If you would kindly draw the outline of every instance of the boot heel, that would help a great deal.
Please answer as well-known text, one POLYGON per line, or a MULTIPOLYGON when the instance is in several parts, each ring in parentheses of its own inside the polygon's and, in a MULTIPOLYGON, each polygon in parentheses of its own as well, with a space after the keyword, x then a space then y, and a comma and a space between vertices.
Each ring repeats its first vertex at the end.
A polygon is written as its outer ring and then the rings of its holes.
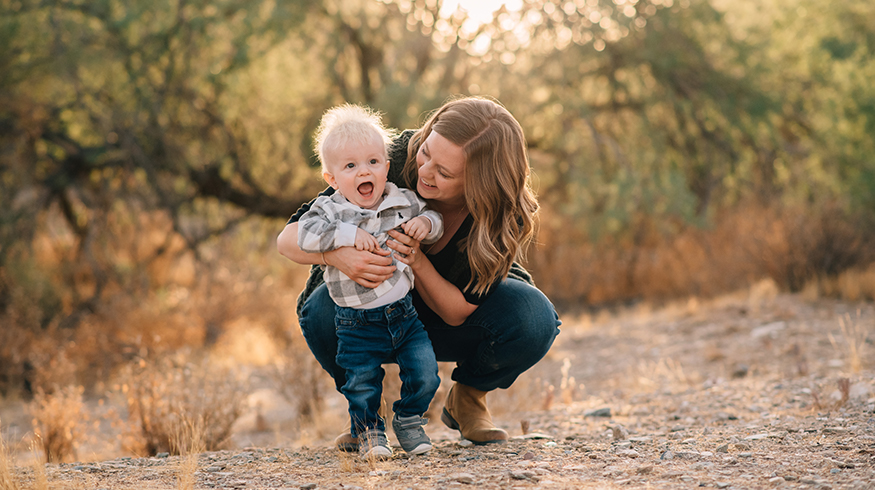
POLYGON ((459 431, 460 427, 456 421, 452 417, 448 412, 446 408, 443 408, 441 415, 441 420, 448 428, 459 431))

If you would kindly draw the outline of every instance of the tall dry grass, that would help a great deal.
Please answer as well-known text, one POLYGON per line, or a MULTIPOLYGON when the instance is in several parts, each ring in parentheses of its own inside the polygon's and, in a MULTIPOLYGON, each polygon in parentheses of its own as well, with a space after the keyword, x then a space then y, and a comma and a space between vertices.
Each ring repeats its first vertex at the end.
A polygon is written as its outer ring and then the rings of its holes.
POLYGON ((137 455, 153 455, 163 452, 177 454, 190 449, 186 444, 197 442, 206 450, 220 450, 228 443, 233 425, 242 412, 246 395, 245 387, 237 372, 212 362, 207 358, 199 361, 188 358, 184 352, 173 355, 149 360, 141 359, 127 367, 118 388, 123 397, 128 416, 128 429, 123 444, 124 449, 137 455), (188 434, 193 437, 180 437, 188 434))
POLYGON ((829 338, 834 348, 841 353, 847 361, 848 367, 850 372, 855 374, 859 373, 863 370, 868 359, 868 346, 875 337, 875 326, 866 325, 862 319, 859 310, 855 316, 848 314, 840 316, 838 320, 841 334, 838 338, 831 333, 829 334, 829 338))
MULTIPOLYGON (((19 484, 19 480, 15 472, 15 461, 13 455, 1 433, 0 435, 0 490, 21 490, 22 488, 19 484)), ((2 420, 0 420, 0 427, 2 427, 2 420)))
POLYGON ((194 490, 197 479, 198 455, 207 450, 207 445, 205 439, 207 432, 203 419, 187 420, 177 427, 177 432, 173 435, 172 444, 177 454, 182 455, 177 468, 177 490, 194 490))
POLYGON ((46 462, 53 463, 73 461, 77 459, 77 449, 84 439, 85 429, 89 417, 84 408, 83 398, 84 388, 80 386, 67 386, 47 393, 42 388, 38 389, 30 406, 30 411, 33 418, 32 423, 36 443, 41 450, 46 462))

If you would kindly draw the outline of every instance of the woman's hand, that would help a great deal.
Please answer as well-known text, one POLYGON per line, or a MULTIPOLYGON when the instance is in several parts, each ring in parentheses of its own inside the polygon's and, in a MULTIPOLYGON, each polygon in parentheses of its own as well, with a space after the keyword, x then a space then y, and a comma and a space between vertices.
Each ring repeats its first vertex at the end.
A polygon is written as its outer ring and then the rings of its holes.
POLYGON ((394 229, 387 232, 392 239, 387 241, 387 246, 396 252, 395 258, 400 262, 403 262, 415 270, 422 260, 422 254, 420 248, 420 241, 415 239, 408 235, 394 229))
POLYGON ((379 248, 373 252, 357 250, 353 247, 344 247, 320 254, 321 253, 310 253, 302 251, 297 242, 298 222, 287 224, 277 238, 277 247, 280 254, 296 263, 308 265, 314 264, 319 265, 323 264, 335 266, 355 282, 365 287, 374 288, 390 277, 396 269, 392 264, 391 252, 379 248))
POLYGON ((373 251, 358 250, 354 247, 343 247, 324 253, 325 263, 337 268, 355 282, 365 287, 374 288, 391 277, 396 268, 392 263, 392 258, 389 251, 379 248, 373 251))

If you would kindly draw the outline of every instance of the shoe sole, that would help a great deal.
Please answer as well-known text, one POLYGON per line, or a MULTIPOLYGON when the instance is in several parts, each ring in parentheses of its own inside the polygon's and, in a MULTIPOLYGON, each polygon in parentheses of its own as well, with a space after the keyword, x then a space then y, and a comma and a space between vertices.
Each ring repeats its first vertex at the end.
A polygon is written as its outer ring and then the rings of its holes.
POLYGON ((377 460, 385 460, 389 459, 393 455, 390 449, 380 446, 371 449, 366 453, 362 454, 361 458, 364 460, 376 459, 377 460))
POLYGON ((433 445, 426 443, 422 443, 417 446, 413 449, 409 451, 405 449, 405 452, 412 455, 421 455, 426 453, 433 449, 433 445))
MULTIPOLYGON (((454 430, 458 430, 461 434, 460 426, 453 418, 449 413, 446 408, 443 408, 441 416, 441 421, 449 428, 454 430)), ((485 441, 477 441, 465 438, 467 440, 471 442, 476 445, 502 444, 506 443, 506 439, 501 439, 485 441)))

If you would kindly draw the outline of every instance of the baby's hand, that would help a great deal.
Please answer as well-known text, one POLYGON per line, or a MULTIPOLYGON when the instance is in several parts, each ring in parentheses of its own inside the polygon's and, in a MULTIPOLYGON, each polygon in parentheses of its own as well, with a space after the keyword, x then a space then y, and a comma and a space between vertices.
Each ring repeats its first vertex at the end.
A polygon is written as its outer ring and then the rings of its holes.
POLYGON ((431 230, 431 222, 428 218, 421 217, 416 217, 402 224, 401 227, 405 234, 418 241, 423 240, 431 230))
POLYGON ((356 231, 355 244, 355 248, 359 250, 363 250, 367 251, 374 252, 379 248, 379 244, 377 240, 374 236, 360 228, 356 231))

